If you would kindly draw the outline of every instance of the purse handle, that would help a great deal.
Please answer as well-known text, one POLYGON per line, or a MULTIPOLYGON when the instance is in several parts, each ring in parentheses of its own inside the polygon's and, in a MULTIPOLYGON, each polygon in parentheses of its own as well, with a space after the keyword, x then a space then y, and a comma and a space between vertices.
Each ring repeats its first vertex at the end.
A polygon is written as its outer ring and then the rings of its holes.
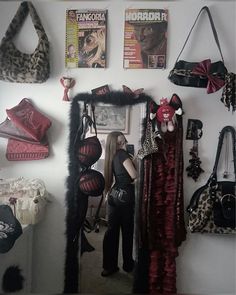
POLYGON ((218 36, 215 27, 212 16, 211 15, 209 8, 207 6, 203 6, 205 7, 202 7, 196 18, 196 19, 189 33, 181 50, 177 58, 176 62, 176 64, 179 59, 179 58, 183 51, 190 36, 200 16, 203 11, 206 11, 210 22, 211 26, 215 41, 219 50, 223 63, 224 63, 224 60, 222 52, 220 45, 218 36))
POLYGON ((32 3, 28 1, 23 1, 20 5, 7 30, 5 34, 5 40, 11 40, 19 31, 22 25, 28 14, 30 14, 33 24, 39 38, 41 39, 42 37, 47 39, 47 36, 41 22, 39 17, 32 3))
POLYGON ((91 103, 91 108, 93 119, 92 117, 93 121, 93 125, 95 132, 97 138, 97 128, 96 124, 95 111, 95 105, 93 101, 91 103))
POLYGON ((234 165, 235 183, 236 181, 236 133, 235 129, 231 126, 225 126, 220 133, 217 150, 216 155, 215 163, 214 164, 213 171, 208 181, 208 183, 216 184, 217 180, 217 169, 221 152, 222 147, 226 133, 230 133, 232 137, 232 145, 233 159, 234 165))

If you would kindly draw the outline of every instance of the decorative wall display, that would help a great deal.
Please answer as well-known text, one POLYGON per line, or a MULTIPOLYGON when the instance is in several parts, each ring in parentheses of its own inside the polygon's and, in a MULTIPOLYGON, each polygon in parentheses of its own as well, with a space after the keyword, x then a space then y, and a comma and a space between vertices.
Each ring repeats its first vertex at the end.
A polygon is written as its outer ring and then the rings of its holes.
POLYGON ((107 10, 66 10, 66 38, 65 63, 66 67, 71 68, 106 68, 106 50, 107 10))
POLYGON ((74 87, 75 83, 75 79, 74 79, 70 77, 62 77, 60 80, 61 85, 64 87, 63 101, 70 101, 68 94, 69 90, 74 87))
MULTIPOLYGON (((97 104, 95 110, 95 117, 97 128, 97 132, 100 133, 108 133, 112 131, 120 131, 126 134, 129 132, 129 108, 127 107, 120 107, 112 105, 102 105, 97 104)), ((91 132, 93 132, 92 129, 91 132)))
POLYGON ((165 68, 166 66, 167 31, 168 19, 168 11, 161 9, 127 9, 125 12, 124 43, 124 47, 123 64, 124 68, 135 69, 146 68, 150 69, 165 68))

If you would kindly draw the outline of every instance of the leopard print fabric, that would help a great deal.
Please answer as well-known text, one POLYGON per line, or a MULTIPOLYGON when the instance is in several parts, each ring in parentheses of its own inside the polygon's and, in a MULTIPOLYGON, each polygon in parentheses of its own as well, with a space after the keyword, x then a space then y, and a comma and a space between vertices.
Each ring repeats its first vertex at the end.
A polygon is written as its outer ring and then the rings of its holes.
MULTIPOLYGON (((210 233, 223 234, 236 233, 236 229, 228 227, 221 227, 217 226, 214 224, 213 215, 213 209, 214 201, 211 199, 210 194, 210 188, 208 185, 201 193, 199 198, 197 207, 190 212, 188 223, 188 227, 192 233, 196 232, 203 233, 210 233)), ((220 198, 220 193, 219 190, 216 194, 216 198, 220 198)))
POLYGON ((11 82, 28 83, 41 83, 47 80, 49 76, 50 71, 49 56, 49 42, 46 34, 40 20, 34 7, 31 2, 22 2, 12 21, 7 30, 4 37, 1 42, 0 47, 0 80, 11 82), (24 20, 29 13, 39 38, 38 44, 35 50, 32 54, 27 54, 22 52, 17 49, 12 40, 17 33, 20 29, 22 25, 24 20))
POLYGON ((145 157, 154 153, 157 153, 159 150, 159 148, 154 136, 154 132, 152 130, 152 126, 150 121, 148 121, 147 124, 145 138, 143 143, 141 149, 140 148, 137 154, 137 156, 141 159, 145 158, 145 157))
POLYGON ((227 73, 225 79, 225 85, 222 92, 221 103, 222 101, 229 111, 232 107, 232 112, 236 111, 236 75, 233 73, 227 73))

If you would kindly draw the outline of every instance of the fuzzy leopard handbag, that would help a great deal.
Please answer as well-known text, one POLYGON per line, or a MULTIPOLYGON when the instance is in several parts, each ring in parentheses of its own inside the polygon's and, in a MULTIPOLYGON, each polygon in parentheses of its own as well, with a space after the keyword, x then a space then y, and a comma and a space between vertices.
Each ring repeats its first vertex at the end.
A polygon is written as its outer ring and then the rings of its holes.
POLYGON ((231 126, 225 126, 220 133, 219 141, 213 171, 209 179, 205 185, 196 190, 191 199, 187 211, 189 214, 188 226, 191 232, 210 233, 225 234, 236 233, 236 226, 235 222, 236 208, 236 130, 231 126), (233 159, 234 165, 234 181, 217 181, 217 168, 224 139, 224 138, 227 133, 231 133, 232 137, 233 159))
POLYGON ((0 80, 11 82, 28 83, 41 83, 46 81, 49 77, 50 70, 49 57, 49 42, 46 34, 42 25, 39 17, 32 3, 30 2, 22 2, 19 7, 2 40, 0 46, 0 80), (13 44, 13 39, 20 29, 22 25, 28 14, 30 15, 39 39, 38 44, 36 48, 32 54, 28 54, 24 53, 17 49, 14 43, 13 44))

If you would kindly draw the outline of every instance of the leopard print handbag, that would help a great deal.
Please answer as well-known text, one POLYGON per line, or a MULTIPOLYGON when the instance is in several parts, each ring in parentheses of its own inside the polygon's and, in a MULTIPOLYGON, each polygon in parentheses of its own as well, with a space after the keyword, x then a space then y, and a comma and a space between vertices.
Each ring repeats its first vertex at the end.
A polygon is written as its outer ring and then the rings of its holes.
POLYGON ((150 155, 159 151, 159 148, 156 139, 155 140, 155 135, 152 129, 152 125, 149 119, 147 122, 145 137, 144 141, 141 148, 139 150, 137 154, 137 155, 140 159, 144 159, 145 157, 150 155))
POLYGON ((0 80, 11 82, 26 83, 41 83, 46 81, 49 77, 50 70, 49 57, 49 42, 46 34, 42 25, 39 17, 32 3, 26 1, 21 3, 4 36, 1 42, 0 47, 0 80), (36 48, 32 54, 28 54, 24 53, 17 49, 14 43, 13 44, 13 39, 20 29, 22 25, 28 14, 29 14, 31 18, 39 39, 38 44, 36 48))
POLYGON ((206 184, 195 191, 186 210, 189 214, 188 225, 189 230, 193 233, 197 232, 204 233, 229 234, 236 233, 235 217, 236 193, 236 130, 231 126, 225 126, 220 133, 220 134, 215 163, 212 174, 206 184), (235 181, 217 181, 217 169, 224 137, 229 132, 232 136, 232 145, 233 151, 234 171, 235 181))

